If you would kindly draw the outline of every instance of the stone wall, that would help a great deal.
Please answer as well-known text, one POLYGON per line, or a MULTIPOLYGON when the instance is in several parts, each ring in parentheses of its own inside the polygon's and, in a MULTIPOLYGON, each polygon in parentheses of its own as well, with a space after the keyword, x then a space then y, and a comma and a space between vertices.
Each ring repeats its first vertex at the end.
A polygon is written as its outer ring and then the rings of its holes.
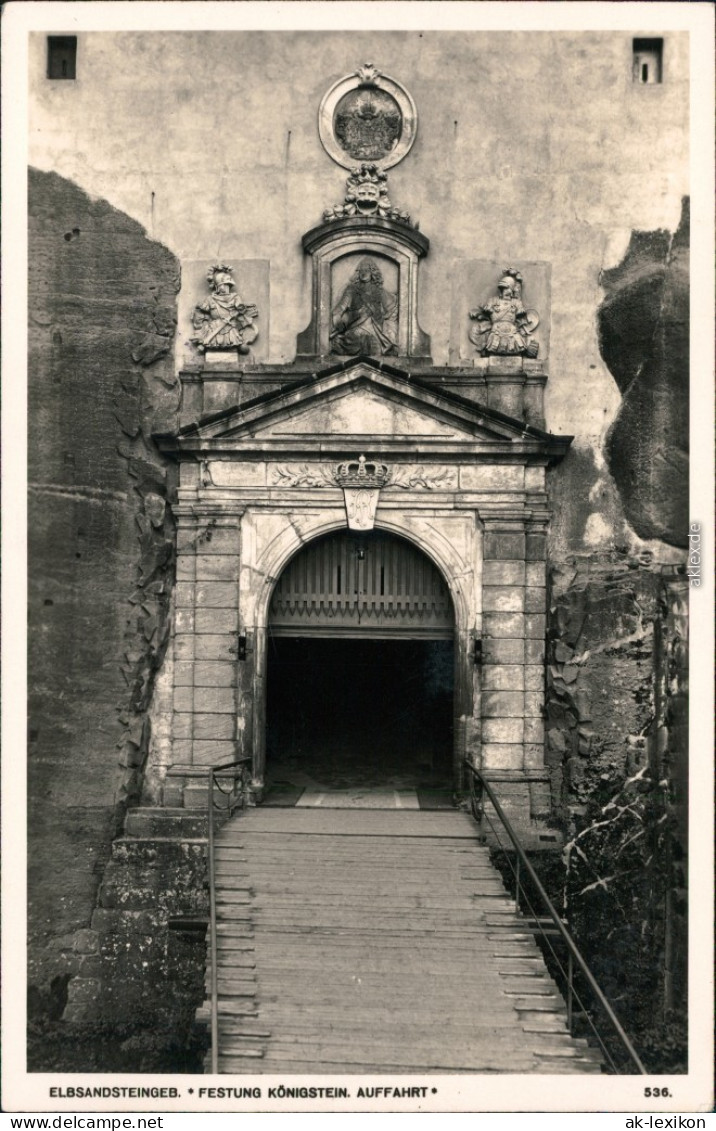
MULTIPOLYGON (((268 260, 271 316, 257 321, 268 361, 293 362, 297 335, 310 322, 311 272, 299 240, 320 221, 325 208, 343 200, 347 172, 327 157, 315 123, 320 100, 331 84, 369 59, 409 88, 418 108, 418 133, 412 152, 389 173, 391 200, 411 214, 430 241, 430 253, 422 264, 418 315, 437 366, 448 364, 455 327, 468 325, 467 312, 485 296, 459 293, 464 261, 551 264, 550 374, 546 390, 546 428, 576 437, 571 455, 551 476, 558 512, 555 534, 565 552, 604 549, 624 539, 624 506, 604 460, 604 441, 623 400, 602 352, 595 312, 603 298, 601 272, 622 262, 633 231, 675 231, 688 181, 688 34, 665 33, 663 84, 644 85, 632 82, 632 35, 628 32, 538 32, 513 29, 506 31, 451 32, 370 31, 79 33, 79 81, 59 83, 45 79, 45 37, 30 36, 32 162, 55 170, 134 217, 185 262, 218 255, 229 262, 268 260)), ((182 344, 190 327, 179 327, 182 344)))
POLYGON ((171 421, 179 400, 171 356, 179 275, 175 256, 148 237, 138 223, 54 173, 30 172, 29 392, 29 798, 30 982, 39 1006, 48 980, 91 967, 94 948, 86 938, 103 868, 127 807, 138 799, 149 740, 148 714, 155 676, 166 646, 173 567, 173 528, 166 501, 172 473, 150 439, 153 428, 171 421))

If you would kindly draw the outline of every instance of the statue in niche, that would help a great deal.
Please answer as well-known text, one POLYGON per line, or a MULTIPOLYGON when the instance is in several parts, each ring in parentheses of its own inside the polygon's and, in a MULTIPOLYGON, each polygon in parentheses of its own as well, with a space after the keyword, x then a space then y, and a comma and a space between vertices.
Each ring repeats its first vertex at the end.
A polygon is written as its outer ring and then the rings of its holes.
POLYGON ((389 198, 387 184, 387 174, 374 163, 364 162, 352 170, 346 182, 346 193, 343 204, 325 210, 323 215, 324 222, 351 216, 377 217, 396 220, 413 226, 408 213, 393 207, 389 198))
POLYGON ((382 272, 372 258, 364 258, 360 262, 332 312, 331 352, 342 355, 385 355, 397 352, 397 333, 398 297, 384 288, 382 272))
POLYGON ((253 320, 258 316, 258 308, 253 304, 245 304, 235 289, 232 268, 225 264, 218 264, 211 267, 206 276, 211 294, 205 302, 196 305, 192 321, 197 334, 191 339, 201 354, 209 350, 235 350, 243 354, 249 353, 249 346, 259 336, 253 320))
POLYGON ((469 317, 478 323, 469 333, 469 338, 482 355, 538 357, 539 344, 531 335, 541 321, 536 311, 525 309, 522 302, 522 274, 508 267, 497 285, 498 294, 486 304, 469 312, 469 317))

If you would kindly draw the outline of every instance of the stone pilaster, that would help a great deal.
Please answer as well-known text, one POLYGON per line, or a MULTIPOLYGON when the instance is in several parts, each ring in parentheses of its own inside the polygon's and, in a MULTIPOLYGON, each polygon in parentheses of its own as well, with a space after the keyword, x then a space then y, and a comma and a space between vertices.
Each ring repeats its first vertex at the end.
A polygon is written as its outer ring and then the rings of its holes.
POLYGON ((175 628, 175 661, 172 726, 174 762, 168 773, 164 796, 165 804, 181 804, 187 801, 184 787, 204 782, 208 767, 236 759, 238 631, 239 627, 240 514, 225 515, 213 507, 181 503, 176 507, 178 528, 175 628))
POLYGON ((484 525, 482 579, 483 658, 480 701, 482 740, 481 767, 493 781, 507 813, 523 835, 537 835, 531 824, 542 819, 549 810, 545 794, 548 784, 543 755, 544 659, 546 620, 545 528, 547 519, 544 495, 540 488, 543 482, 543 468, 529 469, 528 491, 532 505, 526 515, 482 516, 484 525))
POLYGON ((544 769, 544 733, 546 606, 546 535, 542 529, 532 529, 526 534, 525 639, 525 709, 524 752, 526 769, 544 769))
POLYGON ((525 614, 525 527, 517 520, 486 519, 483 543, 483 660, 481 706, 482 726, 482 764, 484 769, 507 770, 522 770, 524 766, 524 716, 525 614))

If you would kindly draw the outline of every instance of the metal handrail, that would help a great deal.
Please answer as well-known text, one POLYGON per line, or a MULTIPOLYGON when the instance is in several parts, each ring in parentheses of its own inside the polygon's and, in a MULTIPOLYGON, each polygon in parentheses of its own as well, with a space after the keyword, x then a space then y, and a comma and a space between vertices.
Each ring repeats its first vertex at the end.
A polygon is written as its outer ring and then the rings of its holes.
POLYGON ((640 1073, 646 1075, 647 1071, 608 1001, 551 901, 527 856, 508 818, 504 812, 491 786, 479 769, 466 760, 465 764, 473 776, 473 784, 478 783, 477 797, 473 796, 473 815, 480 825, 484 812, 483 790, 487 796, 510 839, 517 855, 516 866, 516 904, 518 911, 520 890, 519 867, 523 867, 529 876, 552 921, 568 950, 569 968, 568 982, 569 990, 568 1008, 571 1022, 573 988, 571 975, 574 962, 578 966, 592 991, 611 1023, 630 1059, 640 1073))
POLYGON ((208 796, 207 800, 208 818, 208 868, 210 913, 209 917, 211 973, 210 978, 211 1040, 211 1066, 212 1074, 218 1074, 218 980, 217 959, 218 955, 217 934, 215 852, 215 810, 219 808, 230 817, 236 807, 243 798, 243 790, 235 788, 238 779, 244 780, 243 768, 252 761, 250 757, 246 756, 240 759, 210 767, 207 772, 208 796), (218 775, 239 767, 243 771, 229 776, 234 786, 229 790, 224 789, 220 783, 218 775), (225 806, 215 806, 214 797, 216 787, 228 800, 225 806))

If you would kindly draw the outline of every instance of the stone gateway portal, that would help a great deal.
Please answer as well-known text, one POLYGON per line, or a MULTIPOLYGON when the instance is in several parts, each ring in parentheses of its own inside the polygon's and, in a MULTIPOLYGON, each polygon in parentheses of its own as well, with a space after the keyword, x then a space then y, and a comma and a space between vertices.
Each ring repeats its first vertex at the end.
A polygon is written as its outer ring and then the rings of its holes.
MULTIPOLYGON (((251 758, 253 799, 264 799, 267 781, 267 679, 270 641, 295 636, 453 640, 453 786, 459 789, 466 759, 492 775, 513 803, 517 822, 536 833, 542 788, 549 783, 543 755, 543 681, 548 507, 544 473, 569 449, 570 437, 558 437, 444 388, 445 373, 426 367, 417 374, 367 358, 321 366, 312 372, 259 368, 254 396, 157 440, 179 463, 180 485, 174 511, 179 528, 176 636, 180 664, 175 668, 173 760, 166 773, 165 796, 183 804, 202 797, 207 767, 242 756, 251 758)), ((486 385, 500 398, 536 394, 529 412, 540 418, 544 372, 524 375, 522 359, 496 359, 485 372, 486 385)), ((230 401, 243 379, 237 371, 207 372, 199 371, 201 393, 215 395, 219 375, 230 401)))
POLYGON ((267 679, 267 802, 305 805, 336 802, 407 807, 451 805, 456 776, 453 760, 454 617, 448 587, 431 561, 407 541, 377 530, 363 535, 343 532, 322 537, 300 550, 279 576, 270 604, 267 679))

